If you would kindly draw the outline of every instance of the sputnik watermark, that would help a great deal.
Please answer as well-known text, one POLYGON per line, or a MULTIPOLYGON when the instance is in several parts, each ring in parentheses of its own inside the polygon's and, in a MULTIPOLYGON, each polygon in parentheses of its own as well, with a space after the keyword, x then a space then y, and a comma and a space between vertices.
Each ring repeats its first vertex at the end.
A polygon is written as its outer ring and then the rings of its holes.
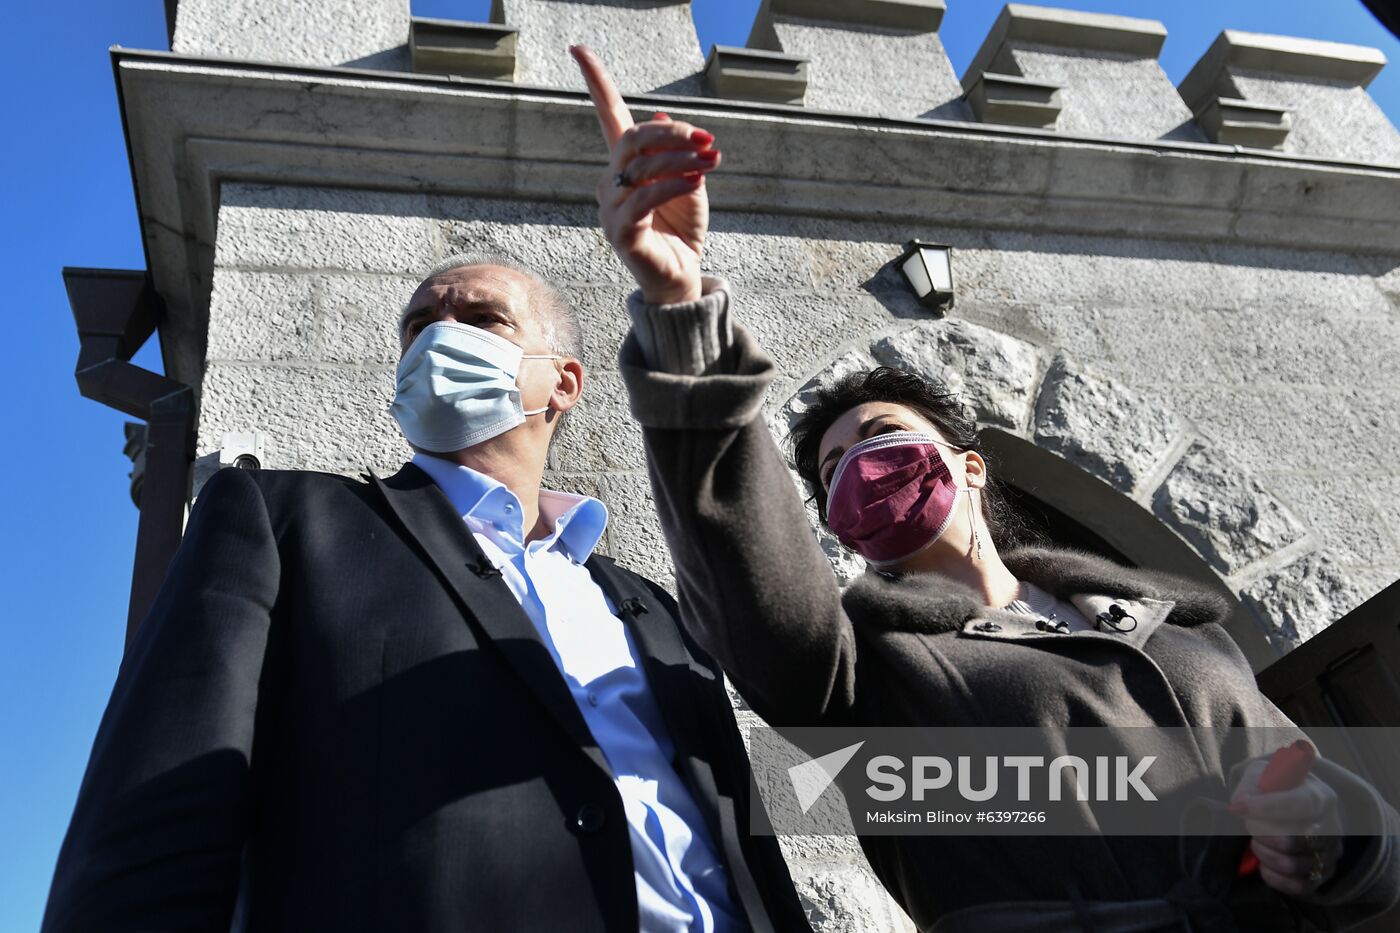
MULTIPOLYGON (((764 807, 755 809, 754 832, 786 835, 1007 833, 1011 834, 1174 835, 1242 835, 1245 824, 1230 806, 1244 768, 1298 739, 1297 728, 1099 727, 1066 728, 824 727, 773 729, 758 726, 750 732, 750 756, 764 807)), ((1360 758, 1387 753, 1400 741, 1400 729, 1349 730, 1347 736, 1313 735, 1319 748, 1343 747, 1361 750, 1360 758)), ((1350 826, 1357 835, 1377 831, 1376 827, 1350 826)), ((1386 799, 1394 795, 1389 785, 1376 788, 1386 799)))
MULTIPOLYGON (((907 762, 890 754, 872 757, 866 764, 866 775, 873 783, 866 788, 867 795, 874 800, 888 802, 908 797, 915 801, 923 801, 927 793, 950 787, 956 769, 956 790, 963 800, 984 803, 997 797, 1002 767, 1015 771, 1017 802, 1032 801, 1032 771, 1045 767, 1045 800, 1060 801, 1064 795, 1067 772, 1073 775, 1072 793, 1078 801, 1090 801, 1090 764, 1079 756, 1065 755, 1051 759, 1047 767, 1045 756, 986 756, 981 787, 974 787, 976 765, 972 756, 958 756, 956 766, 942 756, 914 756, 910 763, 910 779, 906 780, 902 772, 907 762)), ((1134 793, 1140 800, 1153 801, 1158 799, 1142 778, 1158 757, 1154 755, 1146 756, 1132 765, 1128 756, 1101 756, 1094 757, 1094 801, 1127 801, 1134 793)))

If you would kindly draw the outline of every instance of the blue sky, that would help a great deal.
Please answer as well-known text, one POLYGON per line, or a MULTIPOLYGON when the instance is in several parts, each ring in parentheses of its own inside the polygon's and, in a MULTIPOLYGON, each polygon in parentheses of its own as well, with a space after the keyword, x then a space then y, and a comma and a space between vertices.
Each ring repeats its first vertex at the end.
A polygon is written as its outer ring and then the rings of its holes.
MULTIPOLYGON (((0 827, 0 932, 37 930, 51 871, 95 731, 119 662, 137 515, 128 497, 128 463, 122 453, 124 416, 79 397, 72 375, 78 345, 59 274, 63 265, 142 269, 144 264, 108 51, 110 45, 163 50, 166 40, 162 0, 50 0, 10 4, 4 36, 4 160, 5 275, 13 299, 6 318, 17 325, 12 357, 0 374, 11 409, 3 436, 4 463, 17 470, 5 505, 0 543, 0 585, 7 601, 0 652, 0 827)), ((1170 78, 1178 82, 1223 27, 1380 46, 1392 63, 1400 58, 1400 47, 1355 0, 1067 0, 1065 7, 1162 19, 1170 32, 1160 61, 1170 78)), ((956 70, 961 74, 1003 4, 997 0, 949 0, 942 36, 956 70)), ((744 45, 759 0, 693 0, 701 45, 744 45)), ((490 0, 413 0, 416 15, 485 20, 490 0)), ((1392 65, 1371 87, 1393 122, 1400 122, 1400 65, 1392 65)), ((152 344, 136 360, 158 370, 160 357, 152 344)))

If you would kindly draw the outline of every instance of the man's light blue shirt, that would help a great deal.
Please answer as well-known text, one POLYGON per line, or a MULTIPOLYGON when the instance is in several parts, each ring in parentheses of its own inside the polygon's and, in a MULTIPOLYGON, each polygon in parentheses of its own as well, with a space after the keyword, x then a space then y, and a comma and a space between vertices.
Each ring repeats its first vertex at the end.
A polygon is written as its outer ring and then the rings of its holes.
MULTIPOLYGON (((675 750, 642 668, 636 646, 612 603, 584 565, 606 529, 607 509, 598 499, 545 490, 540 491, 539 510, 552 534, 526 544, 520 500, 506 485, 469 468, 420 453, 411 461, 429 475, 463 518, 478 544, 497 568, 547 646, 595 740, 609 763, 628 820, 642 931, 737 931, 748 929, 730 895, 727 873, 699 808, 672 763, 675 750)), ((512 842, 527 847, 529 839, 512 842)))

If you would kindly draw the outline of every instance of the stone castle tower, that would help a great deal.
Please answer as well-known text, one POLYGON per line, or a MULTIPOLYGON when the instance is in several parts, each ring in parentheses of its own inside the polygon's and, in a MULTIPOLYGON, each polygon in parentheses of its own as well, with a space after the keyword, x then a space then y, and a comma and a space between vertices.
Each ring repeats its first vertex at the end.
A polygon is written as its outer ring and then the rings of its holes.
MULTIPOLYGON (((710 185, 714 213, 706 265, 735 284, 739 316, 776 358, 780 374, 768 404, 778 434, 814 384, 879 361, 946 378, 976 410, 1003 476, 1028 501, 1129 560, 1198 577, 1235 601, 1234 636, 1259 669, 1400 577, 1400 267, 1400 137, 1364 89, 1385 62, 1375 49, 1226 30, 1177 87, 1157 64, 1166 30, 1154 21, 1013 4, 1005 8, 964 76, 955 75, 938 36, 945 0, 764 0, 746 48, 700 48, 687 0, 495 0, 490 24, 411 19, 408 0, 169 0, 173 53, 115 50, 114 57, 149 267, 146 280, 167 368, 162 390, 189 401, 161 424, 154 402, 144 459, 142 541, 177 537, 183 506, 213 469, 251 455, 264 467, 389 473, 410 454, 388 414, 397 352, 393 321, 425 268, 458 251, 501 252, 564 285, 583 318, 589 379, 584 401, 552 455, 551 482, 604 499, 612 515, 606 551, 666 584, 671 575, 615 362, 630 279, 597 230, 593 190, 605 156, 591 107, 565 47, 578 41, 598 49, 639 111, 663 110, 717 133, 726 164, 710 185), (922 308, 890 265, 912 237, 952 246, 956 304, 945 318, 922 308)), ((821 930, 905 930, 850 839, 787 840, 794 875, 821 930)), ((830 546, 838 573, 854 569, 830 546)))

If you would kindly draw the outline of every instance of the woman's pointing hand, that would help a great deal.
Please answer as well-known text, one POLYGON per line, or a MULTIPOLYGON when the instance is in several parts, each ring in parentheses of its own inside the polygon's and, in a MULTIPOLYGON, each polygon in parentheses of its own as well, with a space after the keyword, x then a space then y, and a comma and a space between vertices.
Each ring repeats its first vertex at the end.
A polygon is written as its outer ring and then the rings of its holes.
POLYGON ((595 54, 584 45, 569 48, 584 76, 611 156, 608 169, 596 188, 602 228, 611 245, 636 279, 647 303, 668 304, 695 300, 701 296, 700 259, 709 216, 704 176, 720 164, 720 152, 712 148, 713 135, 659 112, 653 120, 636 125, 609 73, 595 54))

